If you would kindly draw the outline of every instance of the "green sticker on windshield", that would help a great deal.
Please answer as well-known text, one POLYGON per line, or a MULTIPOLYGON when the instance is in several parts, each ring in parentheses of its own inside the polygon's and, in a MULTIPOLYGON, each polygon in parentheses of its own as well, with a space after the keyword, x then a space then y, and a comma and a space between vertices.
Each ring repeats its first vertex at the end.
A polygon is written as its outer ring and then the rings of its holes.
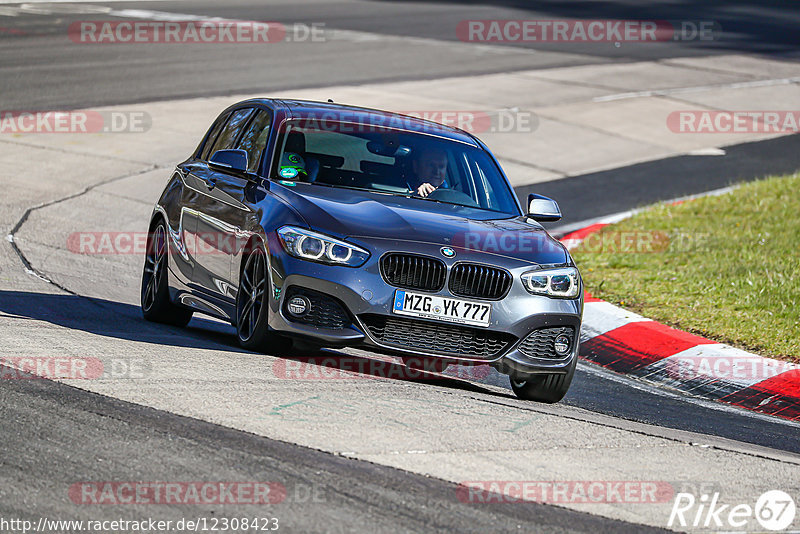
POLYGON ((284 167, 282 168, 281 168, 279 173, 281 177, 286 178, 292 178, 296 177, 299 173, 298 169, 297 169, 293 167, 284 167))
POLYGON ((280 180, 279 183, 283 185, 294 187, 296 184, 296 182, 283 180, 280 180))

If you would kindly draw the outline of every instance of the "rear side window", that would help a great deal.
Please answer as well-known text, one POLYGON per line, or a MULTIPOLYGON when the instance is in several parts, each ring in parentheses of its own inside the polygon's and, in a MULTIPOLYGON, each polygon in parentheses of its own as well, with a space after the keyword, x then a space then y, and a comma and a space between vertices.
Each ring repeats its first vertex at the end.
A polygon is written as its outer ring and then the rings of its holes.
POLYGON ((254 111, 251 107, 234 111, 218 136, 211 149, 207 154, 207 157, 211 157, 218 150, 232 149, 240 131, 254 111))
POLYGON ((236 148, 247 151, 248 157, 248 172, 257 172, 260 160, 266 146, 270 130, 271 122, 271 113, 265 110, 258 110, 256 115, 246 128, 236 148))
POLYGON ((229 113, 228 113, 218 119, 212 128, 206 140, 203 148, 199 157, 203 160, 207 160, 210 156, 212 148, 220 132, 226 123, 230 115, 229 113))

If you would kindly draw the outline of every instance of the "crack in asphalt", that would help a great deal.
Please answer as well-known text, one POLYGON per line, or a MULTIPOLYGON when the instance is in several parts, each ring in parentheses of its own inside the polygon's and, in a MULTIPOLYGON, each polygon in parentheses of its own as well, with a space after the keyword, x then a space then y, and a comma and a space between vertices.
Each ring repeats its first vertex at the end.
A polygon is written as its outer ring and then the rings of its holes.
POLYGON ((107 160, 146 165, 150 163, 139 160, 134 160, 106 155, 99 155, 94 153, 55 147, 44 146, 25 142, 2 139, 0 143, 26 147, 29 148, 44 150, 61 153, 92 157, 107 160))
POLYGON ((484 399, 470 395, 472 399, 503 406, 516 408, 527 411, 569 419, 602 427, 635 433, 640 435, 662 439, 688 446, 705 446, 713 449, 756 457, 763 459, 800 465, 800 455, 791 452, 778 450, 711 435, 703 434, 644 423, 606 415, 598 412, 593 412, 572 406, 569 407, 571 411, 578 411, 586 413, 565 413, 557 408, 550 409, 538 406, 516 405, 513 399, 484 399), (703 442, 698 442, 701 437, 703 442))
MULTIPOLYGON (((92 304, 102 307, 102 305, 70 289, 64 285, 52 279, 40 270, 35 268, 19 247, 16 241, 15 236, 27 221, 32 212, 61 203, 81 196, 101 186, 120 180, 136 176, 167 167, 159 164, 151 164, 143 169, 97 182, 86 187, 79 191, 60 198, 38 204, 28 208, 12 228, 6 238, 15 253, 23 264, 26 272, 46 282, 71 295, 85 299, 92 304)), ((70 151, 58 150, 65 153, 70 151)))

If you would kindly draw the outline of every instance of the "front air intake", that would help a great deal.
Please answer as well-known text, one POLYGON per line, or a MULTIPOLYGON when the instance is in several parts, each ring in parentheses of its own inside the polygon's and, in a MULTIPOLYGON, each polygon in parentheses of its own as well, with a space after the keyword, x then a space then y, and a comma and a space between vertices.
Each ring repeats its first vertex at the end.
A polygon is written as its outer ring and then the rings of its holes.
POLYGON ((381 273, 385 281, 389 284, 396 287, 426 291, 439 291, 444 287, 446 275, 446 265, 440 260, 427 256, 397 253, 390 253, 383 257, 381 263, 381 273))

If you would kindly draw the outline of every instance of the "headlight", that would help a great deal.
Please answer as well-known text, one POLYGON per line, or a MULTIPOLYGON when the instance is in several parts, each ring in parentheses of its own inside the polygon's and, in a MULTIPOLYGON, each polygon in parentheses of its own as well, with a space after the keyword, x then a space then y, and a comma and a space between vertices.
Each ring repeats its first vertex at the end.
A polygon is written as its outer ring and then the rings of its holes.
POLYGON ((356 267, 363 265, 370 256, 369 252, 361 248, 343 241, 312 231, 290 226, 283 226, 277 232, 286 251, 293 256, 304 259, 323 263, 356 267))
POLYGON ((549 269, 544 270, 527 272, 521 275, 522 281, 527 291, 533 294, 564 298, 573 298, 578 297, 581 285, 579 271, 573 267, 549 269))

